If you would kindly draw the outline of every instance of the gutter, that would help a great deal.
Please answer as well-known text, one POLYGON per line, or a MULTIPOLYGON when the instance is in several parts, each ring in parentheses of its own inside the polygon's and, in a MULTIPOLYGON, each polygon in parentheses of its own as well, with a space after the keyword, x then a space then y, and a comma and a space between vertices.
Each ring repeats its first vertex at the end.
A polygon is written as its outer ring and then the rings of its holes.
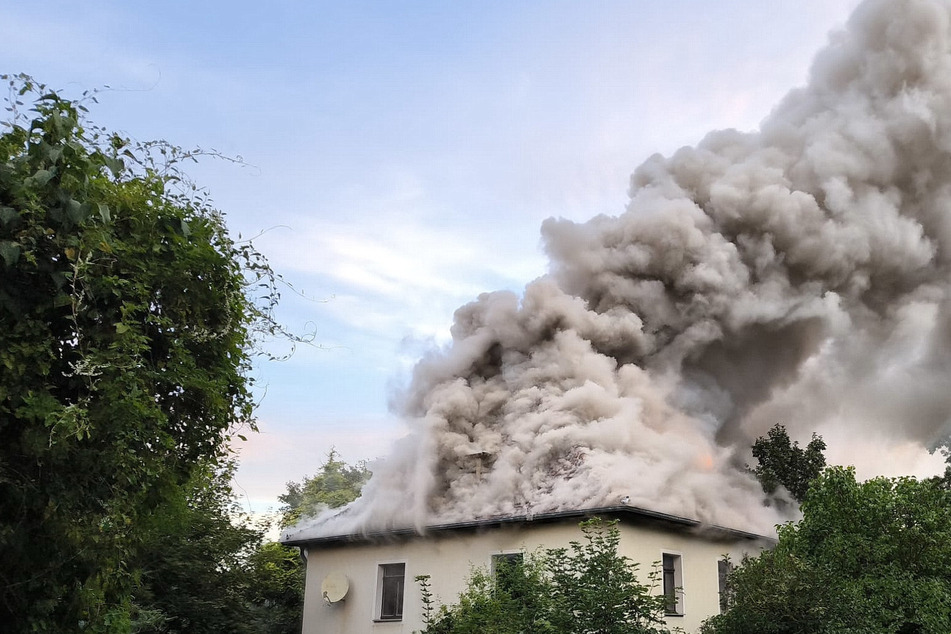
POLYGON ((360 542, 380 541, 423 536, 430 533, 475 531, 506 526, 552 523, 567 519, 586 518, 603 515, 675 526, 681 530, 699 530, 724 537, 775 542, 775 538, 716 525, 704 524, 697 520, 630 506, 611 506, 595 508, 501 517, 433 525, 418 530, 414 528, 401 528, 345 534, 283 539, 281 543, 287 546, 329 546, 360 542))

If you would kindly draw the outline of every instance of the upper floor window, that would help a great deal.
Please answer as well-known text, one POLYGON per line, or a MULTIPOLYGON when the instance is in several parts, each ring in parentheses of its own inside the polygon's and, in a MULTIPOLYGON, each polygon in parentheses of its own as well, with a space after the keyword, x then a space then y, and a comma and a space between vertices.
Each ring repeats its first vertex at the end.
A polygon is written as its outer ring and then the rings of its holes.
POLYGON ((388 621, 402 620, 405 573, 405 563, 395 563, 393 564, 380 564, 378 572, 378 619, 388 621))
POLYGON ((518 586, 517 580, 522 573, 522 566, 524 559, 523 553, 519 552, 512 553, 504 553, 492 555, 491 566, 491 570, 496 582, 497 587, 509 592, 518 586))
POLYGON ((666 606, 665 613, 669 616, 684 615, 683 596, 682 556, 676 554, 668 553, 663 553, 662 566, 663 592, 666 599, 666 606))

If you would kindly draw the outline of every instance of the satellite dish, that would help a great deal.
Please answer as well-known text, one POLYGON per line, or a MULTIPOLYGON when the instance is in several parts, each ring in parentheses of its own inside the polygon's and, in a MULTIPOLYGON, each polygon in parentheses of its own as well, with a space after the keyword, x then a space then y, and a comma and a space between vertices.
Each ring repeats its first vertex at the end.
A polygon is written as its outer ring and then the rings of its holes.
POLYGON ((321 585, 321 592, 324 599, 328 604, 334 604, 344 599, 349 589, 349 581, 344 573, 337 571, 332 571, 324 579, 321 585))

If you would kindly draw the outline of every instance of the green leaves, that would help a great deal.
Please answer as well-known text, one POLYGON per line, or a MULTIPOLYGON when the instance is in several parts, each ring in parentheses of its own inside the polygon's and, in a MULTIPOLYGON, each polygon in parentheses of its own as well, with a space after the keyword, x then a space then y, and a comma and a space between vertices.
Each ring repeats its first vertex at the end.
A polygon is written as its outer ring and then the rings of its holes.
POLYGON ((831 467, 815 480, 802 504, 803 518, 799 523, 780 526, 778 545, 758 557, 746 559, 730 576, 735 605, 725 614, 711 619, 705 631, 720 633, 920 632, 942 634, 951 631, 951 516, 951 495, 938 480, 919 481, 912 478, 877 478, 857 483, 853 468, 831 467))
POLYGON ((363 462, 351 466, 339 459, 335 449, 331 449, 325 462, 317 475, 304 479, 301 483, 287 482, 287 492, 278 498, 282 503, 282 527, 290 526, 305 517, 313 516, 325 508, 337 508, 354 500, 359 496, 363 486, 369 479, 371 474, 363 462))
POLYGON ((120 178, 125 169, 125 163, 121 158, 113 156, 104 156, 103 161, 105 165, 110 171, 115 178, 120 178))
MULTIPOLYGON (((456 605, 441 607, 438 612, 429 609, 425 634, 517 634, 522 632, 569 634, 658 634, 667 632, 663 619, 666 598, 652 593, 652 587, 657 581, 656 571, 648 575, 648 584, 641 583, 637 576, 637 564, 618 553, 620 534, 616 521, 608 522, 595 518, 581 523, 583 541, 571 542, 569 548, 548 549, 523 558, 522 562, 514 564, 502 560, 493 574, 485 569, 474 569, 456 605)), ((428 576, 417 577, 425 606, 432 607, 432 596, 427 596, 428 576)))
POLYGON ((40 169, 35 172, 28 182, 29 185, 33 185, 39 187, 45 186, 54 175, 51 171, 44 169, 40 169))
POLYGON ((12 208, 4 206, 0 206, 0 226, 6 228, 11 225, 18 216, 16 210, 12 208))
POLYGON ((649 585, 638 582, 637 564, 618 554, 620 535, 616 521, 610 522, 593 519, 581 524, 585 542, 571 542, 569 550, 561 549, 549 551, 548 566, 553 586, 554 610, 550 618, 557 631, 608 634, 660 632, 664 629, 662 617, 666 604, 665 597, 653 594, 650 587, 658 582, 656 570, 648 575, 649 585))
POLYGON ((15 266, 18 262, 21 251, 20 247, 17 243, 7 240, 5 241, 0 241, 0 258, 2 258, 4 265, 10 267, 15 266))
POLYGON ((461 593, 455 605, 435 608, 435 601, 429 589, 429 577, 423 574, 415 579, 420 586, 427 626, 422 634, 480 634, 486 632, 501 634, 516 634, 522 632, 554 632, 548 620, 551 585, 545 571, 546 554, 539 552, 516 563, 500 560, 493 572, 483 568, 474 569, 469 577, 466 589, 461 593))
POLYGON ((791 442, 784 426, 776 424, 769 431, 766 437, 757 438, 752 447, 752 453, 759 463, 752 471, 759 481, 765 493, 773 495, 781 485, 799 502, 804 499, 811 483, 821 472, 826 463, 823 452, 827 446, 820 436, 813 434, 811 441, 805 449, 800 448, 797 442, 791 442))
POLYGON ((145 520, 180 499, 199 465, 225 461, 225 439, 237 428, 254 428, 248 374, 258 332, 281 333, 271 316, 273 289, 260 293, 245 286, 245 271, 268 284, 278 279, 251 245, 234 245, 220 214, 177 168, 182 159, 196 156, 164 143, 132 143, 83 122, 84 104, 66 100, 25 76, 1 76, 12 87, 8 123, 0 137, 0 391, 0 562, 5 588, 0 617, 6 632, 73 631, 107 632, 128 630, 131 592, 139 585, 145 520), (32 111, 22 112, 30 94, 32 111))

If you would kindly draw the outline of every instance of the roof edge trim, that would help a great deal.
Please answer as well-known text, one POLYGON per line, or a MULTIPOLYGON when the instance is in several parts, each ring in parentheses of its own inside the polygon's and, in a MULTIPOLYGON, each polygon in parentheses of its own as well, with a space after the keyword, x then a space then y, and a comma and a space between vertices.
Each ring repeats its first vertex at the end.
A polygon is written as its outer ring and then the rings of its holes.
POLYGON ((635 518, 676 525, 688 529, 700 529, 724 536, 752 540, 764 540, 775 542, 775 538, 737 529, 710 524, 705 524, 697 520, 631 506, 612 506, 534 514, 528 514, 432 525, 418 529, 410 527, 345 534, 297 538, 290 535, 279 541, 286 546, 325 545, 362 542, 403 537, 424 536, 428 534, 526 524, 550 523, 565 519, 592 517, 598 515, 635 518))

